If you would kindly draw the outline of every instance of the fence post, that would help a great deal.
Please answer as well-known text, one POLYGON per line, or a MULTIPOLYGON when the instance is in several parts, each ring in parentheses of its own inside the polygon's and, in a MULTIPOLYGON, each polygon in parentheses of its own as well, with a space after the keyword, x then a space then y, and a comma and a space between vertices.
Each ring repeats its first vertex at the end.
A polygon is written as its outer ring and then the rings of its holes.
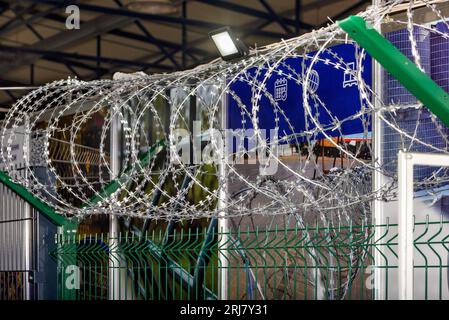
POLYGON ((398 263, 399 297, 400 300, 413 300, 413 253, 414 249, 413 236, 414 223, 413 218, 413 199, 414 195, 413 184, 413 165, 413 155, 403 151, 399 151, 398 156, 398 193, 399 197, 398 238, 398 253, 399 265, 398 263))
MULTIPOLYGON (((36 250, 39 250, 35 245, 37 231, 33 232, 33 224, 37 223, 35 227, 39 228, 38 219, 35 220, 34 212, 31 207, 27 202, 24 202, 22 207, 26 220, 24 228, 24 235, 25 233, 24 242, 25 250, 26 270, 32 271, 37 271, 39 262, 34 259, 36 250)), ((24 130, 23 153, 25 163, 20 164, 20 167, 25 168, 29 168, 30 152, 30 133, 24 130)), ((33 285, 34 281, 29 278, 25 283, 25 299, 30 300, 38 298, 39 294, 38 290, 31 290, 37 287, 33 285)), ((28 170, 23 170, 23 176, 28 182, 28 170)), ((27 129, 29 126, 29 116, 25 116, 25 120, 27 129)))
MULTIPOLYGON (((384 184, 385 179, 381 169, 383 162, 382 152, 383 140, 383 123, 380 117, 380 111, 373 111, 372 115, 373 123, 372 137, 373 149, 372 164, 377 170, 373 171, 372 190, 378 192, 384 184)), ((379 244, 374 251, 374 286, 375 290, 374 294, 376 300, 387 300, 385 268, 383 268, 385 265, 382 242, 382 233, 378 227, 374 235, 374 243, 379 244)), ((383 70, 381 66, 377 61, 373 59, 373 80, 375 95, 373 95, 373 103, 376 109, 380 110, 381 101, 377 97, 383 97, 383 70)), ((384 202, 378 198, 373 201, 373 208, 372 223, 379 226, 385 222, 384 207, 384 202)), ((373 6, 381 6, 384 0, 373 0, 373 6)), ((376 30, 381 31, 380 20, 374 27, 376 30)))
MULTIPOLYGON (((219 275, 218 279, 219 283, 219 288, 218 300, 224 300, 228 299, 228 283, 229 261, 227 253, 227 247, 229 227, 228 219, 226 216, 226 212, 220 210, 218 221, 218 260, 219 275)), ((222 210, 226 207, 227 195, 227 169, 226 167, 228 159, 227 155, 226 136, 226 129, 228 128, 227 113, 227 98, 226 94, 223 94, 221 104, 221 125, 222 139, 219 172, 219 180, 223 181, 222 187, 219 193, 218 209, 222 210)), ((226 86, 226 81, 224 81, 222 85, 226 86)))
MULTIPOLYGON (((118 300, 121 298, 120 285, 121 280, 120 273, 120 268, 121 264, 120 257, 118 253, 120 243, 119 242, 119 232, 120 230, 118 217, 111 213, 109 220, 109 246, 110 250, 109 253, 109 300, 118 300)), ((119 110, 111 109, 112 118, 110 128, 110 157, 112 176, 111 177, 111 181, 117 178, 120 172, 120 154, 121 150, 120 137, 120 127, 119 110)))
POLYGON ((398 229, 398 253, 399 263, 398 267, 399 293, 399 299, 404 300, 412 300, 414 291, 413 275, 414 267, 413 257, 414 253, 414 240, 413 236, 414 228, 414 213, 413 205, 414 191, 413 187, 414 183, 414 165, 422 165, 438 167, 449 167, 449 154, 415 153, 400 151, 398 154, 398 198, 399 206, 398 229))

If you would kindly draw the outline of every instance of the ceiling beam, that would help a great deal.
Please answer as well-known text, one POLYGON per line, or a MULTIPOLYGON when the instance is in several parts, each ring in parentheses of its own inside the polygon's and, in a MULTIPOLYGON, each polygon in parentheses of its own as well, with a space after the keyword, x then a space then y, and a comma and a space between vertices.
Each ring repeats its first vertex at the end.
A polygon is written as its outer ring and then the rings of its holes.
MULTIPOLYGON (((82 10, 100 13, 109 15, 125 17, 150 21, 151 22, 161 22, 181 25, 185 24, 189 26, 202 28, 208 30, 217 29, 226 25, 216 23, 193 19, 163 15, 158 15, 145 13, 119 8, 115 8, 77 2, 64 0, 22 0, 28 2, 51 5, 59 7, 64 7, 75 4, 82 10)), ((285 37, 285 34, 284 34, 262 30, 255 28, 247 27, 243 28, 238 26, 233 26, 236 32, 241 31, 239 32, 251 31, 253 34, 265 37, 277 39, 285 37)))
MULTIPOLYGON (((319 10, 323 8, 324 7, 332 5, 338 3, 343 3, 347 0, 314 0, 316 1, 301 4, 300 8, 303 13, 314 10, 319 10)), ((295 17, 296 15, 297 10, 295 7, 291 9, 286 10, 280 14, 285 17, 289 16, 290 17, 295 17)), ((318 26, 313 27, 313 29, 319 28, 318 27, 318 26)))
MULTIPOLYGON (((117 28, 109 31, 107 33, 121 37, 124 37, 138 41, 154 44, 158 46, 164 46, 175 49, 175 51, 170 53, 172 55, 181 50, 182 50, 182 46, 179 44, 155 38, 150 39, 146 36, 133 33, 121 30, 117 28)), ((195 48, 194 44, 189 44, 187 51, 190 53, 197 53, 203 57, 211 57, 210 52, 197 48, 195 48)), ((47 18, 59 21, 64 24, 66 17, 55 14, 53 11, 55 11, 55 7, 53 7, 48 10, 44 11, 49 13, 47 18)), ((272 15, 268 13, 259 11, 258 16, 267 18, 272 15)), ((60 6, 61 1, 48 1, 43 0, 41 1, 35 0, 37 1, 28 1, 31 2, 46 3, 50 2, 54 3, 57 2, 60 6)), ((242 37, 247 36, 252 34, 251 30, 243 32, 242 37)), ((287 24, 296 23, 296 20, 286 19, 287 24)), ((254 24, 250 24, 242 27, 243 30, 247 30, 249 26, 254 24)), ((232 7, 235 9, 241 9, 239 5, 232 7)), ((218 1, 214 0, 214 2, 225 3, 222 1, 218 1)), ((282 16, 288 11, 281 13, 282 16)), ((130 24, 133 20, 130 17, 130 24)), ((251 11, 252 15, 256 12, 251 11)), ((260 27, 256 27, 255 29, 260 29, 260 27)), ((268 24, 264 23, 264 27, 268 24)), ((197 61, 199 60, 192 57, 197 61)), ((167 57, 164 53, 165 58, 167 57)), ((149 15, 152 17, 154 15, 149 15)), ((83 23, 83 28, 85 25, 83 23)), ((98 9, 98 6, 95 7, 98 9)), ((251 8, 248 10, 252 10, 251 8)), ((336 0, 329 0, 334 1, 336 0)))
MULTIPOLYGON (((31 64, 36 60, 41 58, 53 62, 63 64, 76 75, 78 74, 73 71, 73 67, 77 67, 93 71, 97 69, 95 66, 81 62, 76 59, 85 59, 89 61, 94 61, 92 56, 63 53, 58 55, 50 50, 44 50, 40 48, 53 47, 49 42, 59 42, 54 40, 44 39, 42 42, 30 47, 21 49, 22 52, 28 55, 28 59, 22 65, 27 63, 31 64), (38 56, 38 53, 44 54, 44 56, 38 56)), ((113 27, 120 27, 120 25, 126 25, 133 23, 133 19, 126 17, 111 17, 107 18, 111 21, 107 23, 108 27, 102 29, 114 35, 130 38, 135 38, 139 36, 137 40, 149 43, 157 42, 160 45, 166 45, 178 48, 182 46, 170 42, 161 40, 154 38, 150 40, 148 37, 122 31, 118 29, 112 30, 107 30, 113 27)), ((135 66, 141 68, 149 68, 170 71, 174 69, 166 66, 139 62, 131 62, 126 60, 118 59, 105 58, 100 61, 117 65, 121 63, 125 66, 135 66)), ((98 35, 102 33, 100 19, 104 21, 104 16, 82 24, 83 29, 87 31, 85 40, 92 38, 96 34, 98 35), (96 25, 96 32, 92 32, 92 25, 96 25)), ((55 11, 55 7, 51 10, 45 10, 46 18, 65 23, 66 18, 51 12, 55 11)), ((76 41, 70 37, 70 33, 74 33, 74 31, 62 31, 60 36, 71 41, 76 41)), ((18 47, 7 48, 6 46, 2 49, 8 52, 17 53, 18 47)), ((103 74, 111 73, 106 69, 102 67, 99 71, 103 74)), ((80 37, 78 29, 75 33, 80 37)), ((203 50, 192 50, 199 51, 204 54, 203 50)), ((34 11, 34 13, 39 13, 39 11, 34 11)), ((14 61, 18 59, 10 59, 14 61)))
MULTIPOLYGON (((36 36, 39 40, 43 40, 44 39, 42 35, 27 21, 23 18, 22 13, 18 13, 15 8, 11 8, 22 21, 24 21, 25 25, 32 33, 36 35, 36 36)), ((60 62, 57 62, 64 64, 68 70, 78 78, 80 78, 80 77, 76 70, 72 67, 73 63, 74 62, 70 62, 70 65, 68 61, 64 61, 60 62)), ((29 77, 33 80, 31 80, 31 84, 34 84, 34 64, 30 64, 31 72, 31 76, 29 77)), ((52 61, 55 62, 57 61, 52 61)))
MULTIPOLYGON (((119 37, 137 41, 142 42, 147 44, 151 44, 164 46, 171 49, 181 49, 181 45, 177 43, 161 39, 154 37, 150 40, 146 36, 123 30, 118 29, 114 29, 107 32, 109 34, 119 37)), ((65 23, 66 18, 60 15, 54 13, 50 13, 46 18, 53 20, 58 22, 65 23)), ((192 47, 188 47, 188 52, 194 53, 200 55, 206 55, 211 54, 207 51, 199 48, 192 47)))
MULTIPOLYGON (((248 7, 226 1, 218 0, 195 0, 198 2, 204 3, 213 6, 221 8, 232 11, 238 13, 242 13, 247 15, 264 19, 271 21, 273 21, 273 17, 272 13, 269 13, 248 7)), ((277 14, 278 18, 284 24, 292 26, 296 26, 296 21, 292 19, 287 18, 281 15, 277 14)), ((300 21, 299 23, 302 28, 307 29, 313 29, 314 26, 300 21)))
MULTIPOLYGON (((4 74, 18 67, 34 63, 42 57, 38 54, 39 50, 43 51, 47 50, 52 51, 65 49, 68 47, 82 43, 98 35, 121 26, 129 25, 133 21, 124 17, 108 17, 106 20, 104 16, 100 16, 83 24, 83 27, 79 30, 63 30, 55 35, 38 42, 32 45, 21 48, 31 49, 28 52, 32 53, 34 49, 35 54, 29 54, 18 57, 14 57, 8 61, 7 59, 0 63, 0 74, 4 74)), ((27 52, 25 49, 21 52, 27 52)))
MULTIPOLYGON (((367 4, 373 2, 370 0, 361 0, 351 5, 336 15, 330 18, 332 22, 334 22, 341 19, 346 17, 351 14, 362 6, 367 5, 367 4)), ((318 27, 323 27, 327 26, 330 22, 328 20, 324 22, 318 27)))
MULTIPOLYGON (((100 12, 105 14, 97 20, 108 20, 112 18, 107 15, 112 15, 116 18, 124 18, 124 24, 128 24, 133 23, 137 18, 154 22, 181 24, 209 29, 221 26, 219 24, 185 18, 147 14, 138 12, 131 11, 121 8, 113 8, 94 5, 83 3, 77 3, 81 10, 86 10, 94 12, 100 12)), ((258 10, 225 1, 217 0, 195 0, 199 2, 211 3, 226 9, 224 5, 232 11, 239 9, 245 8, 246 14, 266 19, 263 24, 255 25, 256 21, 240 27, 233 27, 240 33, 242 38, 249 35, 256 34, 263 35, 259 32, 254 32, 254 30, 259 31, 265 26, 276 20, 272 13, 258 10), (230 9, 231 5, 234 10, 230 9)), ((168 58, 167 55, 172 56, 183 49, 181 44, 155 38, 120 30, 116 25, 115 28, 107 31, 104 30, 96 34, 108 33, 117 36, 153 44, 157 46, 163 46, 174 49, 174 51, 165 53, 158 61, 162 62, 168 58)), ((57 58, 55 54, 59 48, 46 50, 46 48, 38 48, 35 52, 36 58, 38 52, 45 53, 44 59, 60 63, 67 63, 71 66, 83 68, 90 70, 95 67, 80 61, 80 60, 93 61, 97 61, 97 57, 83 55, 79 55, 75 53, 63 53, 62 57, 57 58)), ((58 17, 58 20, 64 24, 66 17, 62 15, 57 15, 54 11, 67 5, 72 4, 77 1, 35 0, 23 0, 20 2, 38 3, 50 5, 52 6, 43 12, 42 17, 53 18, 58 17)), ((120 59, 103 58, 110 62, 103 62, 109 64, 119 67, 120 63, 125 63, 124 66, 133 66, 145 68, 157 68, 160 70, 173 70, 168 66, 164 65, 160 66, 153 62, 131 61, 120 59)), ((207 58, 211 57, 210 52, 195 47, 195 43, 202 43, 194 41, 189 43, 187 51, 197 53, 207 58)), ((292 12, 288 10, 276 15, 287 26, 296 25, 297 21, 294 19, 286 18, 285 15, 289 15, 292 12)), ((329 3, 342 2, 342 0, 329 0, 325 2, 316 0, 312 5, 326 5, 329 3)), ((262 32, 278 38, 285 37, 287 35, 266 31, 262 32)), ((314 8, 310 3, 301 7, 304 12, 314 8)), ((304 30, 314 26, 309 25, 307 26, 298 20, 304 30)), ((95 31, 83 40, 90 39, 95 36, 95 31)), ((85 28, 91 21, 82 24, 81 30, 85 28)), ((100 72, 108 72, 104 67, 100 72)), ((80 30, 72 31, 72 33, 78 33, 80 30)), ((2 69, 2 63, 0 63, 0 73, 2 69)), ((208 40, 205 36, 201 41, 208 40)), ((66 44, 69 46, 74 44, 66 44)), ((16 47, 10 47, 16 49, 16 47)))
MULTIPOLYGON (((182 56, 182 63, 183 69, 186 69, 187 65, 187 57, 186 53, 188 42, 188 30, 187 25, 183 24, 181 29, 181 36, 182 56)), ((183 2, 182 5, 182 17, 185 18, 187 17, 187 12, 188 14, 187 7, 187 2, 183 2)))
POLYGON ((12 99, 10 100, 15 101, 17 99, 15 95, 9 90, 2 90, 12 99))
POLYGON ((29 86, 29 84, 20 82, 18 81, 3 79, 0 78, 0 87, 25 87, 29 86))
MULTIPOLYGON (((70 59, 66 57, 58 57, 53 55, 49 55, 47 56, 43 56, 42 60, 45 60, 56 63, 61 64, 63 64, 72 68, 75 67, 88 70, 91 71, 95 71, 97 70, 97 66, 92 65, 81 62, 76 60, 70 59)), ((104 68, 100 68, 100 71, 103 72, 107 71, 109 69, 104 68)))
MULTIPOLYGON (((24 83, 16 81, 3 79, 0 78, 0 87, 29 87, 29 84, 24 83)), ((10 92, 15 90, 5 90, 5 94, 9 96, 12 100, 1 102, 0 107, 8 107, 8 109, 14 104, 17 99, 17 97, 16 96, 12 97, 10 92)), ((21 95, 26 92, 28 91, 21 90, 21 95)))
MULTIPOLYGON (((140 21, 130 18, 125 19, 129 19, 129 23, 135 23, 144 34, 142 35, 116 29, 107 32, 107 33, 124 38, 130 39, 147 43, 157 46, 166 58, 170 59, 177 69, 181 68, 179 64, 173 56, 170 55, 164 47, 180 49, 182 45, 171 42, 155 38, 145 27, 140 21)), ((35 9, 36 3, 25 9, 31 14, 30 18, 17 20, 13 23, 6 25, 4 29, 0 29, 0 33, 6 33, 25 24, 32 32, 34 31, 30 22, 34 22, 42 18, 46 18, 52 20, 57 21, 64 24, 66 20, 65 16, 53 12, 61 9, 58 7, 51 7, 42 12, 36 8, 35 9)), ((186 52, 195 62, 199 59, 192 54, 195 53, 203 56, 205 55, 209 55, 209 52, 201 49, 193 48, 189 48, 188 52, 186 52)), ((24 7, 15 6, 16 10, 24 10, 24 7)), ((118 0, 114 0, 120 7, 123 4, 118 0)), ((82 21, 83 29, 86 25, 82 21)), ((65 65, 70 69, 71 65, 65 65)), ((2 5, 3 1, 0 1, 0 5, 2 5)), ((59 61, 52 60, 55 62, 59 63, 59 61)))
MULTIPOLYGON (((207 55, 203 56, 201 60, 197 61, 188 67, 188 68, 192 68, 197 66, 198 65, 209 62, 211 60, 218 57, 217 52, 212 52, 214 53, 208 53, 207 55)), ((189 43, 189 48, 195 47, 207 41, 210 41, 210 38, 207 36, 195 40, 189 43)), ((271 22, 272 21, 268 21, 264 20, 265 21, 254 21, 247 24, 255 25, 253 24, 255 24, 257 29, 258 28, 263 28, 270 24, 271 22)), ((243 41, 246 37, 253 35, 249 32, 245 33, 242 33, 240 37, 243 41)), ((175 54, 182 50, 181 49, 177 49, 172 52, 172 54, 175 54)), ((158 59, 160 60, 155 61, 155 63, 159 63, 163 61, 165 59, 163 58, 158 59)))
MULTIPOLYGON (((149 38, 144 35, 134 33, 119 29, 114 29, 107 32, 108 34, 113 35, 119 37, 137 41, 148 44, 153 44, 159 46, 164 46, 168 48, 175 49, 180 49, 181 45, 174 42, 169 41, 161 39, 154 37, 150 40, 149 38)), ((66 17, 53 13, 51 13, 45 18, 62 23, 65 23, 66 17)), ((202 55, 208 55, 209 53, 208 51, 198 48, 193 47, 189 47, 187 52, 202 55)))
POLYGON ((11 8, 11 9, 14 13, 16 15, 16 19, 19 19, 14 21, 22 21, 23 25, 30 31, 39 39, 37 40, 42 40, 44 39, 40 33, 23 17, 24 14, 29 12, 30 11, 31 11, 34 6, 30 6, 27 10, 22 10, 12 7, 11 8))
POLYGON ((23 19, 21 18, 23 14, 26 14, 30 12, 36 5, 36 4, 29 5, 28 7, 21 7, 15 3, 12 3, 14 5, 11 5, 11 3, 12 2, 8 3, 8 9, 10 9, 15 15, 15 17, 8 18, 9 20, 0 26, 0 35, 12 30, 17 27, 23 25, 24 23, 23 19))
MULTIPOLYGON (((291 34, 293 33, 286 24, 285 20, 279 15, 275 12, 273 8, 264 0, 259 0, 260 2, 270 14, 272 20, 276 21, 284 30, 287 34, 291 34)), ((299 19, 298 22, 299 23, 300 23, 299 19)))
MULTIPOLYGON (((151 41, 145 36, 117 29, 108 32, 109 34, 124 38, 128 38, 128 39, 146 43, 149 44, 164 46, 170 49, 182 49, 181 45, 176 43, 160 39, 154 37, 151 41)), ((189 52, 200 55, 206 55, 211 53, 207 51, 199 48, 193 47, 188 47, 186 51, 189 52)))
MULTIPOLYGON (((170 60, 176 68, 176 69, 180 69, 180 66, 176 59, 168 53, 165 47, 155 42, 155 38, 139 20, 134 20, 134 23, 141 31, 144 34, 148 41, 153 43, 158 47, 162 54, 170 60)), ((119 0, 114 0, 114 1, 120 8, 124 7, 121 1, 119 0)))
POLYGON ((10 5, 10 3, 4 1, 0 1, 0 14, 1 14, 9 9, 10 5))
POLYGON ((12 53, 20 56, 27 53, 37 55, 44 58, 51 58, 56 59, 59 57, 64 57, 69 59, 78 60, 83 60, 96 62, 99 61, 103 63, 115 65, 117 64, 125 66, 145 68, 155 68, 161 70, 171 71, 174 69, 168 66, 167 66, 150 63, 139 61, 130 60, 107 57, 102 56, 98 57, 94 55, 90 55, 57 51, 37 49, 29 47, 20 47, 0 45, 0 51, 12 53))
POLYGON ((295 0, 295 33, 298 34, 299 34, 301 26, 300 25, 301 11, 303 10, 302 5, 302 4, 301 0, 295 0))
POLYGON ((0 26, 0 35, 4 35, 22 26, 26 23, 30 23, 29 24, 33 23, 42 18, 44 18, 50 13, 56 10, 55 8, 51 8, 44 11, 38 12, 36 12, 36 10, 31 9, 32 15, 25 20, 17 20, 17 19, 9 21, 0 26))
POLYGON ((69 71, 73 74, 79 79, 81 79, 81 78, 80 74, 76 71, 72 65, 66 62, 65 64, 64 62, 64 64, 69 71))

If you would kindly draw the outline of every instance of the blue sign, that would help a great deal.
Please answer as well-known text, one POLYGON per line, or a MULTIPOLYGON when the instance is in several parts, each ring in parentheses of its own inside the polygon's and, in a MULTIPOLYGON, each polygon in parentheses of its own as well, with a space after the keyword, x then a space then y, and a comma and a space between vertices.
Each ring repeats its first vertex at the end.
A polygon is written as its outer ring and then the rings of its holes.
MULTIPOLYGON (((309 96, 308 103, 311 109, 311 115, 305 111, 303 101, 302 82, 309 67, 314 53, 309 54, 307 58, 299 57, 290 57, 285 59, 280 63, 250 69, 229 85, 231 92, 228 98, 229 129, 249 129, 253 128, 251 119, 253 102, 259 106, 258 115, 259 129, 274 129, 277 122, 279 130, 279 138, 285 137, 295 133, 300 135, 299 141, 305 141, 307 132, 312 132, 310 139, 314 140, 323 138, 322 134, 318 132, 312 118, 316 117, 319 124, 325 128, 326 135, 339 136, 360 133, 366 131, 361 117, 352 117, 360 112, 362 108, 362 101, 357 80, 353 73, 345 71, 349 68, 355 70, 359 59, 356 53, 356 48, 351 44, 343 44, 329 48, 321 53, 310 72, 308 79, 309 96), (246 111, 240 106, 245 106, 246 111)), ((371 58, 367 55, 363 62, 362 76, 368 88, 371 86, 372 78, 371 58)))

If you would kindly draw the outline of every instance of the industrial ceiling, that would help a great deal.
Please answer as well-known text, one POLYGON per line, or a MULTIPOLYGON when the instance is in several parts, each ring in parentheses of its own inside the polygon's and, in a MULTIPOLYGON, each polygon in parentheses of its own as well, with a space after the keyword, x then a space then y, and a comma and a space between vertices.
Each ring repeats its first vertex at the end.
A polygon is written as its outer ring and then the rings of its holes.
POLYGON ((53 0, 12 0, 0 2, 0 88, 0 108, 6 109, 27 91, 14 88, 36 86, 70 76, 85 80, 110 78, 115 71, 127 72, 142 71, 149 73, 156 72, 168 72, 192 67, 217 57, 216 51, 208 37, 208 31, 224 26, 230 26, 249 47, 260 46, 296 36, 324 26, 329 22, 362 10, 370 4, 370 0, 249 0, 245 1, 205 0, 165 0, 173 10, 170 14, 163 14, 153 10, 154 1, 118 0, 75 1, 53 0), (70 14, 65 11, 69 5, 77 5, 80 13, 80 29, 67 29, 66 21, 70 14))

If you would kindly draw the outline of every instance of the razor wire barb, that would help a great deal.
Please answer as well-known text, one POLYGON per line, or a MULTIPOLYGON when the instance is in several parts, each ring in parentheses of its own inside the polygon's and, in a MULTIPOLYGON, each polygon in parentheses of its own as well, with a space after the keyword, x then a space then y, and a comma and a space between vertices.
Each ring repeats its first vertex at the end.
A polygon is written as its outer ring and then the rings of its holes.
MULTIPOLYGON (((435 152, 448 153, 448 137, 443 126, 433 114, 429 117, 438 131, 443 145, 429 143, 416 134, 420 118, 412 132, 403 129, 395 119, 396 112, 405 107, 384 101, 363 78, 366 52, 352 42, 335 23, 301 36, 252 50, 249 56, 239 61, 225 62, 219 59, 193 69, 166 74, 137 74, 87 82, 76 79, 59 80, 38 88, 16 102, 6 116, 0 134, 0 156, 8 173, 37 197, 53 206, 58 213, 70 217, 82 218, 89 215, 106 214, 162 220, 216 217, 223 211, 229 217, 281 215, 303 222, 305 216, 313 216, 325 224, 356 220, 367 224, 370 217, 369 203, 375 198, 394 199, 396 195, 395 173, 383 164, 361 159, 357 155, 360 150, 350 150, 347 144, 335 142, 334 137, 343 137, 343 125, 358 118, 363 124, 362 138, 366 140, 370 137, 372 114, 377 114, 388 128, 400 136, 402 148, 409 149, 418 144, 435 152), (342 120, 334 115, 330 106, 317 92, 313 82, 314 68, 318 63, 352 77, 359 92, 360 108, 342 120), (258 174, 251 175, 242 171, 236 161, 252 150, 232 152, 224 148, 225 134, 221 127, 221 110, 224 98, 237 104, 241 117, 241 147, 245 137, 256 141, 256 155, 265 155, 258 174), (208 136, 208 151, 213 161, 187 164, 179 152, 179 129, 189 128, 188 109, 193 96, 202 112, 201 137, 208 136), (267 85, 271 75, 280 75, 301 88, 306 130, 299 133, 267 85), (85 167, 92 164, 79 158, 82 150, 77 141, 86 123, 102 109, 105 113, 95 164, 98 168, 97 180, 86 175, 85 167), (122 167, 129 169, 121 174, 117 190, 107 195, 101 192, 114 177, 108 152, 111 124, 118 119, 123 133, 122 167), (27 158, 32 143, 23 144, 27 175, 16 175, 12 150, 21 126, 25 134, 40 139, 42 146, 39 160, 27 158), (345 165, 326 171, 317 160, 314 151, 320 142, 321 136, 345 158, 345 165), (142 168, 138 157, 155 142, 149 136, 143 120, 147 114, 152 114, 151 128, 159 140, 166 141, 168 156, 156 155, 142 168), (280 122, 284 122, 290 133, 268 141, 260 118, 262 98, 268 100, 273 113, 274 132, 279 136, 280 122), (296 154, 295 166, 287 165, 278 152, 278 142, 305 146, 305 152, 296 154), (67 173, 63 176, 58 162, 54 160, 55 140, 64 135, 67 149, 66 160, 67 173), (353 67, 333 49, 331 45, 349 43, 355 46, 356 63, 353 67), (275 177, 267 183, 260 183, 265 179, 267 166, 274 163, 288 175, 288 180, 275 177), (371 190, 371 177, 374 171, 380 171, 391 179, 379 190, 371 190), (234 88, 235 83, 243 83, 251 88, 251 104, 244 102, 234 88), (228 180, 246 190, 237 196, 228 191, 224 200, 220 195, 228 180), (37 162, 46 167, 53 183, 49 184, 42 181, 33 169, 37 162), (75 206, 73 202, 88 203, 93 196, 102 200, 88 206, 75 206), (300 57, 302 65, 295 69, 286 60, 300 57), (188 194, 195 192, 202 194, 199 201, 188 201, 188 194), (68 113, 73 114, 73 121, 68 124, 61 121, 68 113), (218 166, 225 166, 227 177, 219 176, 218 166), (256 195, 262 199, 256 206, 248 205, 256 195), (151 201, 159 192, 164 200, 157 203, 151 201), (320 116, 324 114, 330 120, 322 123, 320 116), (219 210, 216 205, 219 200, 224 204, 219 210), (183 177, 189 177, 184 185, 180 183, 183 177)), ((418 27, 448 39, 449 34, 414 21, 414 1, 410 1, 404 17, 397 17, 391 12, 406 1, 397 0, 371 7, 359 14, 374 26, 386 22, 405 25, 415 62, 421 68, 422 61, 414 31, 418 27)), ((436 170, 429 178, 416 183, 431 193, 438 186, 447 181, 447 176, 436 170)), ((421 1, 438 19, 445 21, 444 15, 433 1, 421 1)), ((425 107, 417 105, 420 114, 425 107)))

